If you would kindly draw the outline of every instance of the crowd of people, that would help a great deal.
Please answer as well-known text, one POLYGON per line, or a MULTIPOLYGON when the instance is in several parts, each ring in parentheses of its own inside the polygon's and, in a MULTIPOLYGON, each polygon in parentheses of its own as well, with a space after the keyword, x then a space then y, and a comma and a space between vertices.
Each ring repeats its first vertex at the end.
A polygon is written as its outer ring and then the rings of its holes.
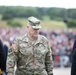
MULTIPOLYGON (((56 67, 66 67, 70 66, 71 62, 71 54, 74 42, 75 36, 76 36, 75 32, 74 32, 71 30, 64 31, 62 30, 53 30, 41 29, 40 31, 40 35, 41 34, 48 38, 49 40, 49 41, 52 51, 53 59, 55 68, 56 67)), ((8 49, 8 51, 13 42, 14 38, 20 35, 22 35, 26 33, 26 29, 24 28, 0 28, 0 38, 1 38, 4 45, 7 46, 8 49)), ((7 55, 7 50, 6 53, 7 55)))

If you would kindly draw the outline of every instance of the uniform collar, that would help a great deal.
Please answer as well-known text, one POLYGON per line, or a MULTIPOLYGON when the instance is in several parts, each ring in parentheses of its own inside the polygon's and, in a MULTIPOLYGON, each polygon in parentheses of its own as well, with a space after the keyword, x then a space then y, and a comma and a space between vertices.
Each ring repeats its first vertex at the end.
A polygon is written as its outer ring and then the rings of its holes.
MULTIPOLYGON (((26 33, 23 38, 23 41, 29 43, 30 41, 28 37, 27 33, 26 33)), ((38 37, 35 43, 36 44, 44 42, 40 39, 42 39, 41 35, 38 35, 38 37)))

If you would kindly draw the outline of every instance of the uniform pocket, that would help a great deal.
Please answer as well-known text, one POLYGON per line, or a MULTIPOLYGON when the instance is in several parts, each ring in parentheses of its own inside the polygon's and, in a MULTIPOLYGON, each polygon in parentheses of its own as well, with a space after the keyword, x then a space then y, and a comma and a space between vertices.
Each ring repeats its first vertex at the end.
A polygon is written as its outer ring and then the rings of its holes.
POLYGON ((45 46, 43 45, 45 44, 39 44, 37 47, 37 57, 44 57, 46 54, 47 50, 45 46))
POLYGON ((31 49, 32 47, 27 44, 20 44, 20 50, 21 54, 22 54, 26 56, 31 54, 31 49))

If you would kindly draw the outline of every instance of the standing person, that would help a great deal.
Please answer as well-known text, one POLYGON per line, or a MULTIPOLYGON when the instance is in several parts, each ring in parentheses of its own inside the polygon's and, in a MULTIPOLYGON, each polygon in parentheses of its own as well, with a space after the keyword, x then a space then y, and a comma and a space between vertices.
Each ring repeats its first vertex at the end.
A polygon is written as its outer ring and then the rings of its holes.
POLYGON ((76 39, 75 39, 73 47, 72 56, 72 60, 71 71, 71 75, 76 75, 76 39))
POLYGON ((2 41, 1 40, 0 38, 0 75, 4 75, 3 74, 6 70, 6 60, 5 53, 2 41))
POLYGON ((8 46, 5 44, 4 43, 4 47, 6 59, 7 61, 8 51, 8 46))
POLYGON ((27 33, 26 34, 16 38, 12 47, 9 53, 7 61, 7 75, 14 75, 14 66, 18 67, 17 68, 15 72, 15 75, 53 75, 53 71, 52 71, 53 69, 52 54, 48 41, 44 36, 40 35, 39 34, 39 29, 41 28, 40 21, 40 20, 32 16, 28 18, 27 31, 27 33))

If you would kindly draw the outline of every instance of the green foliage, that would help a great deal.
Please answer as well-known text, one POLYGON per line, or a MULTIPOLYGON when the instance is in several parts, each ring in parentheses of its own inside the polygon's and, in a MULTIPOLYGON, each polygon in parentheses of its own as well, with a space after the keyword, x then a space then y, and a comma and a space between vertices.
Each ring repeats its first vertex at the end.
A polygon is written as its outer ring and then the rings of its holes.
POLYGON ((0 15, 0 21, 2 19, 2 15, 0 15))
POLYGON ((67 23, 67 27, 71 28, 75 28, 76 26, 76 21, 72 19, 70 19, 67 23))
POLYGON ((8 20, 7 23, 8 26, 13 27, 22 27, 21 23, 10 20, 8 20))
POLYGON ((44 21, 49 21, 50 19, 50 17, 46 15, 47 16, 43 16, 42 19, 44 21))
POLYGON ((2 20, 8 20, 13 18, 11 14, 5 14, 2 16, 2 20))
POLYGON ((47 16, 51 19, 55 20, 56 18, 56 21, 58 17, 58 20, 63 19, 69 18, 68 19, 70 18, 75 19, 76 19, 76 9, 69 9, 61 8, 57 8, 53 7, 49 8, 41 7, 43 8, 35 7, 30 7, 16 6, 0 6, 0 14, 4 15, 3 16, 3 19, 10 19, 11 17, 14 18, 26 18, 30 16, 34 16, 40 18, 38 19, 44 20, 45 19, 45 21, 47 17, 45 18, 43 19, 44 16, 47 16))

